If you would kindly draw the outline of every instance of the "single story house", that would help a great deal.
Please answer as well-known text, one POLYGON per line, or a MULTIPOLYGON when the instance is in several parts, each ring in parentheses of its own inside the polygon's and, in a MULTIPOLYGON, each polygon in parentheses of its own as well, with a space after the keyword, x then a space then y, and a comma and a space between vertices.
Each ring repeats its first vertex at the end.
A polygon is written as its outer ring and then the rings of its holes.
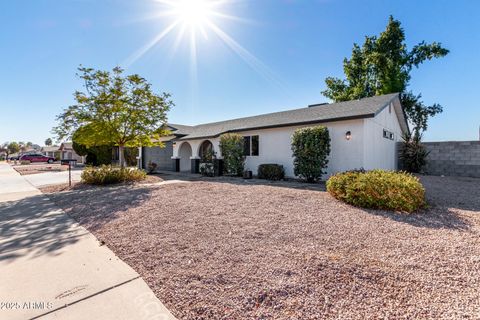
POLYGON ((169 124, 173 136, 166 137, 166 148, 142 148, 141 160, 144 168, 151 161, 156 162, 161 170, 169 170, 197 172, 199 159, 208 150, 213 150, 220 159, 222 155, 219 146, 220 136, 225 133, 235 132, 241 134, 245 140, 246 170, 251 170, 255 175, 260 164, 273 163, 284 165, 286 177, 295 177, 291 147, 291 138, 295 129, 319 125, 326 126, 329 130, 331 141, 331 151, 327 171, 327 176, 337 172, 361 168, 368 169, 384 169, 393 170, 397 169, 397 142, 401 141, 402 134, 409 132, 408 123, 397 93, 355 100, 329 104, 319 104, 297 109, 192 126, 169 124))
POLYGON ((41 148, 40 152, 44 155, 48 157, 60 158, 60 153, 59 146, 45 146, 41 148))
POLYGON ((74 151, 72 142, 63 142, 58 149, 60 152, 60 159, 63 160, 67 160, 65 159, 72 160, 77 160, 77 163, 84 164, 85 162, 85 157, 79 155, 74 151))

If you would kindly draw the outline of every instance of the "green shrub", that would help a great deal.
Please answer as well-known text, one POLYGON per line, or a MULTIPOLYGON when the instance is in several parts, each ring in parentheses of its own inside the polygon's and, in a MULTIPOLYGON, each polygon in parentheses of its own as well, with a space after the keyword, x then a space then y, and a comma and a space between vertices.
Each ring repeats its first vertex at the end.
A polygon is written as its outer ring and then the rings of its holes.
POLYGON ((353 171, 336 174, 328 179, 327 184, 327 190, 333 197, 355 206, 366 208, 390 210, 411 213, 426 206, 425 195, 425 190, 417 177, 405 172, 399 172, 380 170, 374 170, 365 172, 359 171, 353 171))
POLYGON ((220 136, 220 149, 223 157, 224 163, 224 169, 225 173, 230 175, 241 176, 243 175, 245 159, 244 152, 244 139, 241 135, 233 133, 228 133, 220 136))
POLYGON ((146 173, 142 170, 134 168, 122 168, 103 165, 99 167, 88 167, 82 172, 81 177, 81 182, 88 184, 100 185, 113 184, 123 182, 131 182, 144 180, 146 177, 146 173))
POLYGON ((327 158, 330 153, 330 139, 328 129, 323 126, 317 126, 315 127, 297 129, 292 136, 292 148, 294 160, 294 174, 307 180, 307 182, 313 182, 318 181, 325 172, 324 170, 327 166, 328 162, 327 158))
POLYGON ((407 134, 402 137, 404 141, 400 151, 400 155, 399 155, 403 169, 409 172, 416 173, 420 173, 427 162, 427 157, 429 153, 421 143, 422 136, 418 134, 410 135, 412 134, 407 134))
POLYGON ((284 167, 282 165, 274 164, 262 164, 258 166, 258 169, 257 174, 259 179, 276 180, 280 180, 284 179, 285 173, 284 167))

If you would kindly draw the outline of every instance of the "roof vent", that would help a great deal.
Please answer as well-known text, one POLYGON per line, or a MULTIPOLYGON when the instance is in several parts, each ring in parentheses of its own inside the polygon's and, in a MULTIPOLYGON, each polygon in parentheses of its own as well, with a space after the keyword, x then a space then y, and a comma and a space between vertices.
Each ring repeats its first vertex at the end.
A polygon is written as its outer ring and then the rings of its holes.
POLYGON ((322 103, 316 104, 308 105, 309 108, 314 107, 326 105, 330 104, 328 103, 324 102, 326 103, 322 103))

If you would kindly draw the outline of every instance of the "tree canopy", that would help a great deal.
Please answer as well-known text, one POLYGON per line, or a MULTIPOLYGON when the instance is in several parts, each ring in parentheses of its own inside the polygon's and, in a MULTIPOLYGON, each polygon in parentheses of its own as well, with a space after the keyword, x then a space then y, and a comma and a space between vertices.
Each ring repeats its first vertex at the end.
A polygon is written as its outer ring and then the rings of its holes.
POLYGON ((21 148, 20 147, 19 143, 13 141, 11 142, 6 142, 1 145, 0 150, 1 151, 5 152, 6 154, 7 160, 9 156, 11 154, 13 154, 19 152, 21 148))
POLYGON ((450 52, 439 43, 435 42, 428 44, 423 40, 408 51, 405 41, 405 33, 399 21, 390 16, 386 29, 378 36, 366 36, 363 45, 354 44, 350 59, 344 58, 343 69, 346 79, 341 79, 333 77, 327 77, 325 81, 328 88, 321 93, 336 102, 357 99, 396 92, 400 93, 400 97, 408 119, 413 126, 413 132, 417 134, 427 129, 428 118, 442 112, 442 106, 436 103, 430 106, 425 105, 421 100, 421 94, 416 95, 408 90, 412 68, 417 68, 427 60, 443 57, 450 52))
POLYGON ((45 143, 46 146, 52 146, 53 142, 54 141, 50 138, 47 138, 44 143, 45 143))
POLYGON ((163 146, 160 137, 169 133, 166 129, 167 113, 174 104, 170 99, 170 93, 157 94, 153 92, 151 84, 137 74, 124 76, 124 70, 119 67, 114 68, 111 72, 87 68, 80 66, 77 76, 84 81, 84 91, 77 91, 73 94, 77 103, 70 106, 57 116, 58 125, 52 130, 59 139, 71 138, 74 132, 76 142, 87 147, 110 145, 118 146, 120 150, 120 164, 124 166, 124 147, 152 146, 163 146))

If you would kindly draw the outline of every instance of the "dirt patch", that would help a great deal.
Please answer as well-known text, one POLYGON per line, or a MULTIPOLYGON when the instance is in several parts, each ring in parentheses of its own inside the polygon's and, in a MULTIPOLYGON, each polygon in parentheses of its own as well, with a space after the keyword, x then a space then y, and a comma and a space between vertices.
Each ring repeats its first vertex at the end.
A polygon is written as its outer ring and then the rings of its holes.
POLYGON ((407 216, 383 211, 363 210, 340 203, 322 191, 291 188, 286 185, 247 185, 230 181, 200 182, 154 186, 142 190, 132 187, 65 192, 51 195, 54 201, 94 234, 142 276, 160 299, 178 318, 185 319, 408 319, 452 319, 477 317, 480 309, 480 178, 467 181, 453 178, 422 177, 431 206, 426 212, 407 216))

